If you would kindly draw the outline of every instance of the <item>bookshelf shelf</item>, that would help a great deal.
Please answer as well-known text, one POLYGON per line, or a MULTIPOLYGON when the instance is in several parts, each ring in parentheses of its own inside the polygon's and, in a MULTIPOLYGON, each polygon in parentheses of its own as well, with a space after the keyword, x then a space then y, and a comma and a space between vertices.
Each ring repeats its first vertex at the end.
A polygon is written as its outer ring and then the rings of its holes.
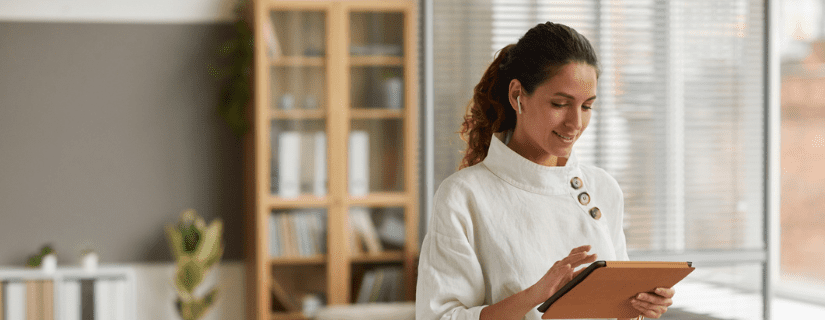
POLYGON ((403 193, 382 192, 384 193, 372 193, 366 196, 350 196, 347 202, 349 205, 366 206, 372 207, 377 206, 393 206, 402 205, 409 202, 411 200, 407 194, 403 193))
POLYGON ((311 119, 321 119, 325 118, 326 114, 325 110, 279 110, 275 109, 271 111, 271 119, 292 119, 296 120, 311 119))
POLYGON ((287 257, 282 257, 272 258, 270 262, 272 266, 301 265, 317 265, 326 263, 326 255, 315 255, 311 256, 287 257))
POLYGON ((374 254, 362 254, 354 256, 351 259, 352 263, 364 264, 371 263, 379 263, 404 262, 404 253, 401 251, 387 251, 374 254))
POLYGON ((350 66, 395 66, 399 67, 403 66, 403 62, 402 57, 386 56, 351 56, 350 59, 350 66))
POLYGON ((403 119, 404 115, 402 110, 380 109, 352 109, 351 114, 351 119, 403 119))
POLYGON ((319 197, 311 195, 302 195, 296 198, 283 198, 269 194, 267 203, 270 210, 290 209, 305 208, 322 208, 328 206, 330 203, 329 198, 325 197, 319 197))
POLYGON ((305 316, 303 313, 299 312, 276 312, 271 314, 271 320, 309 320, 310 318, 305 316))
POLYGON ((315 57, 293 56, 284 56, 282 57, 276 58, 271 61, 271 65, 277 67, 281 67, 286 66, 291 67, 295 66, 299 67, 304 66, 323 67, 325 64, 325 57, 315 57))
POLYGON ((247 318, 256 320, 307 319, 301 312, 300 299, 308 294, 319 295, 327 305, 345 305, 357 301, 353 295, 363 279, 374 276, 379 269, 394 279, 391 289, 384 288, 386 301, 412 301, 415 297, 416 274, 418 251, 418 78, 417 62, 418 2, 411 0, 253 0, 254 52, 252 127, 245 142, 246 198, 248 220, 246 224, 247 298, 247 318))

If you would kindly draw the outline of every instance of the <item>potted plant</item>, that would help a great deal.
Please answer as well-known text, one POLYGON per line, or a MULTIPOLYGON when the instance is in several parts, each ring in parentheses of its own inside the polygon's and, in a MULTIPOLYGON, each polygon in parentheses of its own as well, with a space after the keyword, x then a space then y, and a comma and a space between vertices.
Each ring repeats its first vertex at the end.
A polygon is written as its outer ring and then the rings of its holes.
POLYGON ((200 319, 215 302, 217 294, 217 288, 213 288, 202 296, 196 296, 195 290, 212 268, 217 264, 223 254, 222 233, 223 225, 219 218, 214 220, 207 226, 203 218, 197 215, 196 211, 191 208, 182 212, 178 224, 166 226, 166 233, 172 254, 176 260, 176 269, 174 280, 178 295, 175 305, 180 317, 185 320, 193 320, 200 319))
POLYGON ((55 250, 49 244, 45 244, 41 249, 38 254, 30 256, 27 262, 27 266, 34 268, 40 267, 44 272, 48 273, 52 273, 56 270, 57 258, 55 250))
POLYGON ((219 81, 220 93, 218 112, 236 135, 241 136, 249 130, 250 122, 247 113, 248 106, 252 98, 251 88, 253 60, 253 31, 246 17, 249 15, 248 1, 240 1, 235 10, 236 18, 233 24, 233 32, 231 37, 221 44, 218 50, 220 59, 217 64, 208 66, 209 72, 219 81))

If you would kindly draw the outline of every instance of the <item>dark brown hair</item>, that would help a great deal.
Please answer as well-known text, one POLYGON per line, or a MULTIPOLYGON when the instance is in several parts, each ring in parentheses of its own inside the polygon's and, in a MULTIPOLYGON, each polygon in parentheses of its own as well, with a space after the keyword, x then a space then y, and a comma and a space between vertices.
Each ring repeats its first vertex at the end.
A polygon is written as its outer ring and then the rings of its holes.
POLYGON ((468 145, 459 169, 471 166, 483 161, 487 154, 492 134, 514 129, 516 124, 516 115, 508 98, 509 86, 512 79, 518 79, 527 94, 532 94, 538 86, 556 75, 563 66, 571 62, 581 62, 593 66, 599 75, 598 61, 594 50, 586 38, 573 29, 565 25, 549 22, 532 27, 516 44, 509 44, 500 50, 494 60, 483 74, 481 80, 475 87, 473 97, 468 106, 459 134, 468 145))

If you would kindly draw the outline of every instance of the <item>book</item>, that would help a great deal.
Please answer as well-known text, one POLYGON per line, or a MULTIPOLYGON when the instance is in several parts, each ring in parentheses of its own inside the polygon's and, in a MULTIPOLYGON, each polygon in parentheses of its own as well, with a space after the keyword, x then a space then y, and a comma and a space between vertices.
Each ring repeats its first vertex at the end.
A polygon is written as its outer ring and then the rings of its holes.
POLYGON ((54 289, 52 281, 40 280, 29 280, 25 282, 25 319, 30 320, 54 319, 54 289))
POLYGON ((313 193, 317 196, 321 197, 327 195, 327 185, 328 181, 327 174, 327 156, 326 158, 327 149, 326 136, 324 132, 316 132, 314 135, 314 148, 315 146, 314 158, 313 193))
POLYGON ((277 59, 282 56, 281 47, 277 37, 277 32, 271 19, 265 19, 264 23, 263 34, 264 39, 267 45, 267 54, 270 59, 277 59))
POLYGON ((299 175, 300 179, 300 192, 303 194, 314 193, 315 185, 315 153, 316 149, 315 144, 315 138, 313 133, 301 133, 300 160, 300 171, 299 175))
POLYGON ((383 217, 378 228, 378 235, 381 241, 390 245, 398 247, 403 247, 405 240, 405 232, 403 211, 393 210, 397 208, 387 208, 383 210, 383 217))
POLYGON ((375 279, 376 275, 374 271, 366 271, 361 282, 361 283, 356 301, 356 303, 366 303, 370 302, 370 295, 372 291, 373 284, 375 283, 375 279))
POLYGON ((26 290, 26 320, 41 320, 42 316, 41 312, 42 310, 41 306, 42 302, 42 288, 41 281, 34 280, 30 280, 25 282, 26 290))
POLYGON ((369 190, 369 137, 367 131, 356 131, 350 132, 348 151, 349 182, 349 194, 355 196, 362 196, 368 194, 369 190))
POLYGON ((55 319, 54 308, 55 310, 54 282, 50 280, 46 280, 41 282, 42 290, 42 310, 41 315, 44 320, 50 320, 55 319))
POLYGON ((388 284, 388 302, 394 302, 403 300, 403 274, 401 268, 392 268, 392 280, 388 284))
POLYGON ((350 210, 350 222, 354 227, 356 233, 359 233, 363 240, 368 253, 379 253, 384 250, 380 240, 375 226, 370 215, 368 208, 358 207, 352 207, 350 210))
POLYGON ((127 285, 126 281, 122 280, 116 280, 111 282, 111 288, 114 300, 113 301, 114 319, 121 320, 125 320, 127 316, 127 308, 126 304, 127 298, 127 285))
POLYGON ((114 300, 115 300, 113 287, 112 286, 112 280, 96 279, 94 282, 94 319, 115 319, 114 300))
POLYGON ((363 243, 364 242, 363 237, 360 231, 359 232, 354 223, 351 218, 349 222, 350 236, 351 234, 350 241, 350 251, 352 255, 360 255, 365 253, 366 251, 364 250, 363 243))
POLYGON ((601 260, 593 263, 562 287, 537 309, 543 313, 542 319, 610 318, 633 318, 641 315, 630 303, 630 299, 640 292, 651 292, 659 287, 671 287, 683 279, 694 270, 690 262, 659 262, 637 261, 605 261, 601 260))
POLYGON ((4 319, 9 320, 22 320, 27 319, 26 316, 26 296, 27 290, 25 282, 5 282, 4 303, 4 319))
POLYGON ((298 242, 299 254, 301 256, 309 256, 313 255, 311 244, 311 236, 307 221, 307 213, 300 211, 291 215, 291 218, 295 227, 296 234, 298 242))
POLYGON ((291 295, 274 279, 270 282, 271 284, 270 289, 276 298, 286 310, 291 312, 300 311, 297 302, 293 300, 291 295))
POLYGON ((312 210, 308 210, 305 212, 304 223, 306 224, 308 244, 310 255, 317 255, 322 253, 320 249, 320 233, 321 231, 318 225, 317 213, 312 210))
POLYGON ((384 267, 366 271, 363 277, 357 294, 356 303, 392 302, 403 300, 402 285, 402 272, 401 268, 395 267, 384 267))
POLYGON ((81 299, 81 287, 79 281, 64 281, 61 286, 60 296, 61 318, 63 320, 78 320, 82 319, 81 308, 82 304, 81 299))
POLYGON ((269 232, 269 253, 271 257, 278 257, 282 255, 281 243, 281 235, 279 219, 281 214, 275 213, 271 213, 268 220, 269 232))
POLYGON ((96 303, 97 305, 98 301, 96 301, 97 294, 95 290, 95 280, 89 279, 81 279, 79 281, 81 302, 80 304, 81 314, 80 319, 93 319, 95 316, 95 312, 97 308, 96 303))
POLYGON ((324 211, 318 210, 315 213, 318 229, 318 233, 319 253, 325 254, 327 251, 327 224, 324 211))
POLYGON ((301 133, 293 131, 281 132, 278 138, 278 196, 285 198, 294 198, 299 196, 300 192, 301 143, 301 133))
POLYGON ((295 231, 293 228, 293 223, 291 223, 291 219, 289 214, 281 214, 280 217, 281 232, 282 237, 281 237, 283 245, 283 254, 280 256, 293 257, 299 256, 295 237, 295 231))
POLYGON ((384 276, 385 274, 384 269, 378 269, 374 271, 375 275, 375 278, 371 288, 370 293, 369 302, 378 302, 378 301, 384 281, 384 276))

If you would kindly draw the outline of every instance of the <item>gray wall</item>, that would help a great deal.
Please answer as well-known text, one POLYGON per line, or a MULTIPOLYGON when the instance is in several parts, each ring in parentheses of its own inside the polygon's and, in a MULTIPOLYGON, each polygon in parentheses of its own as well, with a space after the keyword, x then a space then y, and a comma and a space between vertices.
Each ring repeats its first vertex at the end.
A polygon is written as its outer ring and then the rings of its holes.
POLYGON ((218 216, 225 221, 226 260, 242 260, 242 184, 241 143, 216 114, 217 84, 207 71, 207 64, 215 61, 217 44, 232 32, 230 24, 109 24, 0 22, 0 266, 20 265, 44 243, 51 243, 58 250, 59 264, 76 264, 81 248, 92 247, 100 253, 102 263, 171 261, 163 233, 164 225, 175 222, 181 210, 192 207, 209 220, 218 216))

